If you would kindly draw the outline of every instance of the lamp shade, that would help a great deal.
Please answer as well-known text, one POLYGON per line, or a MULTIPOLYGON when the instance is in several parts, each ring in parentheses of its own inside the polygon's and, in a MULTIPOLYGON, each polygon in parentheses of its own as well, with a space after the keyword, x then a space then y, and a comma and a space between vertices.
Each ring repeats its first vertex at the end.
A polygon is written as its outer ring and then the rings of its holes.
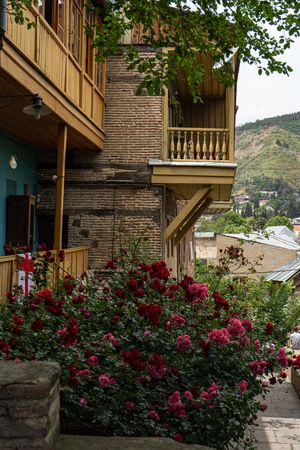
POLYGON ((35 93, 32 97, 32 104, 28 105, 23 108, 23 112, 28 115, 34 116, 36 120, 38 120, 43 116, 49 115, 52 112, 50 108, 43 104, 43 98, 36 94, 35 93))

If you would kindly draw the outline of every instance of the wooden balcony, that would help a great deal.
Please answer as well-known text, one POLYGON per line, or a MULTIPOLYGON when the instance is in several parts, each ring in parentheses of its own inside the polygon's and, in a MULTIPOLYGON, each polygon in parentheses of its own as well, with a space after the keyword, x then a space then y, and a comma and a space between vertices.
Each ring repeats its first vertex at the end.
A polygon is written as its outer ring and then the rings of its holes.
MULTIPOLYGON (((65 258, 63 262, 60 263, 60 276, 62 277, 68 273, 76 277, 78 277, 88 269, 88 247, 77 247, 77 248, 64 249, 65 254, 65 258)), ((17 283, 17 255, 12 255, 10 256, 4 256, 0 257, 0 304, 3 299, 4 292, 12 289, 17 283)), ((54 280, 54 270, 50 277, 53 278, 50 282, 54 280)), ((57 253, 54 250, 50 252, 54 255, 57 253)))
POLYGON ((72 149, 102 149, 104 141, 104 103, 105 81, 105 65, 99 65, 91 58, 91 72, 86 74, 86 55, 84 26, 81 30, 79 55, 77 59, 70 49, 71 33, 69 19, 70 0, 66 0, 63 4, 66 8, 65 19, 64 37, 59 37, 34 4, 25 11, 25 15, 35 26, 29 29, 24 25, 17 24, 12 16, 8 14, 7 19, 7 30, 4 36, 3 47, 0 51, 0 80, 3 85, 2 95, 7 97, 12 96, 38 93, 42 97, 44 102, 52 111, 51 117, 44 117, 42 122, 45 126, 40 125, 41 133, 35 133, 35 139, 29 135, 28 126, 14 127, 14 123, 9 123, 10 111, 13 116, 19 115, 21 121, 26 121, 21 116, 22 107, 28 104, 28 98, 21 99, 16 102, 3 101, 8 116, 4 124, 0 123, 0 129, 12 135, 17 134, 18 139, 24 140, 31 145, 38 145, 42 148, 56 147, 53 137, 57 133, 51 128, 62 122, 71 126, 68 146, 72 149), (19 132, 19 128, 25 132, 25 138, 19 132), (39 141, 35 141, 37 134, 39 141))

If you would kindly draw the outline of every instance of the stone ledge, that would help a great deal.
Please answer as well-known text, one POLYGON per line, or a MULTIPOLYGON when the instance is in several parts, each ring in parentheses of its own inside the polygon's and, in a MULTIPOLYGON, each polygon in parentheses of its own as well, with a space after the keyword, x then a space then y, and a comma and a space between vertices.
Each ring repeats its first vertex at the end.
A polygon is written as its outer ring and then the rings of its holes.
POLYGON ((296 369, 293 367, 292 366, 291 373, 291 382, 299 398, 300 398, 300 369, 296 369))
POLYGON ((112 437, 90 436, 60 435, 54 450, 118 450, 122 449, 131 450, 215 450, 206 446, 183 444, 168 438, 134 437, 112 437))

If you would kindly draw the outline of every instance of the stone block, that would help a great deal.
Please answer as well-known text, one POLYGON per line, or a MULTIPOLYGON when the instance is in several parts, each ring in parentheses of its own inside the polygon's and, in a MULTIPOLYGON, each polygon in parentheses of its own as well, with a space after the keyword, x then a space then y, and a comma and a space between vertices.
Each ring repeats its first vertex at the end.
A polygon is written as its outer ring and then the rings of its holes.
POLYGON ((291 373, 291 382, 299 398, 300 398, 300 370, 293 367, 292 366, 291 373))
POLYGON ((18 363, 11 361, 2 361, 0 364, 0 397, 1 401, 0 418, 0 446, 1 450, 27 450, 42 449, 48 450, 52 449, 59 430, 59 381, 60 369, 58 364, 50 362, 24 362, 18 363))

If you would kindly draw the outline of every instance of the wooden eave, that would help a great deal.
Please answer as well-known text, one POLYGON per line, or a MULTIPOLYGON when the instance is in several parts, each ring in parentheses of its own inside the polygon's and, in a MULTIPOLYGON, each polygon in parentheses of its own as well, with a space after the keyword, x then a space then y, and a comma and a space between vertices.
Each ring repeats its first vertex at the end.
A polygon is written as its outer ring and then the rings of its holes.
MULTIPOLYGON (((197 53, 197 62, 204 67, 204 71, 203 82, 199 86, 199 91, 202 97, 225 97, 226 91, 226 87, 220 81, 214 72, 213 69, 214 62, 210 54, 203 54, 197 53)), ((188 73, 182 69, 175 78, 173 82, 174 88, 179 94, 180 98, 191 98, 192 95, 188 83, 188 73)), ((232 60, 233 74, 236 82, 237 81, 238 73, 239 62, 238 51, 233 55, 232 60)))
POLYGON ((0 52, 0 87, 1 91, 0 100, 1 117, 0 124, 0 130, 16 137, 30 145, 44 149, 56 149, 57 135, 57 125, 64 122, 68 127, 68 150, 98 150, 103 149, 104 141, 104 131, 91 120, 63 94, 40 72, 35 64, 30 62, 25 56, 19 53, 9 41, 5 39, 3 48, 0 52), (35 122, 33 118, 25 115, 21 109, 30 103, 30 96, 9 104, 9 98, 1 99, 1 96, 24 94, 33 94, 38 93, 43 99, 44 104, 51 108, 52 113, 35 122))

